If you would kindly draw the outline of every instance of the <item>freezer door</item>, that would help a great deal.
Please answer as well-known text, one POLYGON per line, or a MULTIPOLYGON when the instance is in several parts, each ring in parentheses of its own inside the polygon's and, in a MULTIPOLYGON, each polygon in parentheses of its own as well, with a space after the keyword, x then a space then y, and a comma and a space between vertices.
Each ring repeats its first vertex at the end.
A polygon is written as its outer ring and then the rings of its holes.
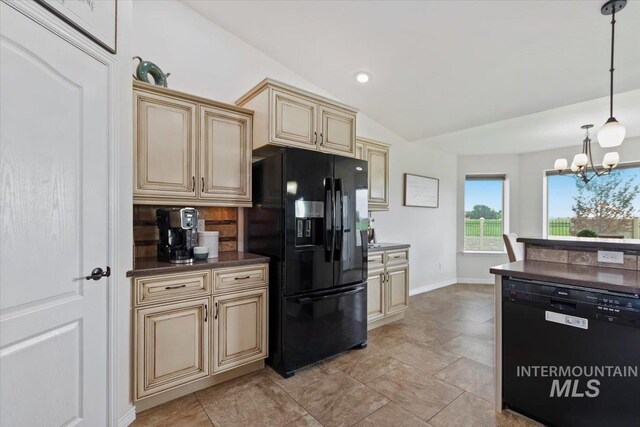
POLYGON ((308 294, 302 296, 285 298, 285 307, 286 313, 284 335, 284 363, 282 367, 283 373, 289 372, 347 350, 367 341, 367 321, 366 308, 367 302, 366 283, 353 286, 308 294))
POLYGON ((368 226, 368 207, 367 194, 368 174, 366 161, 339 156, 335 156, 335 172, 334 176, 335 196, 335 213, 334 286, 340 286, 363 282, 367 280, 367 241, 366 234, 368 226))
POLYGON ((334 221, 333 178, 334 173, 333 156, 302 149, 286 148, 284 173, 286 189, 285 224, 286 229, 285 248, 286 257, 285 268, 285 295, 291 295, 331 288, 334 283, 333 274, 333 225, 334 221))

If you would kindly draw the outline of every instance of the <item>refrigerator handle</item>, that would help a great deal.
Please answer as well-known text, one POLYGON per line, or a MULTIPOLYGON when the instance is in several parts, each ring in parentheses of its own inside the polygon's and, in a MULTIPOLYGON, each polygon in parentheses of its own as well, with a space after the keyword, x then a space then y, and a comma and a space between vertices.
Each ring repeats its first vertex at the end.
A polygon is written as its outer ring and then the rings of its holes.
POLYGON ((335 219, 335 238, 334 261, 341 261, 342 257, 342 251, 344 235, 344 221, 343 190, 343 183, 342 179, 335 179, 335 202, 336 206, 335 219))
POLYGON ((325 237, 324 241, 325 257, 325 262, 333 262, 333 253, 335 234, 335 226, 334 222, 335 212, 334 187, 334 179, 329 177, 325 179, 325 237))

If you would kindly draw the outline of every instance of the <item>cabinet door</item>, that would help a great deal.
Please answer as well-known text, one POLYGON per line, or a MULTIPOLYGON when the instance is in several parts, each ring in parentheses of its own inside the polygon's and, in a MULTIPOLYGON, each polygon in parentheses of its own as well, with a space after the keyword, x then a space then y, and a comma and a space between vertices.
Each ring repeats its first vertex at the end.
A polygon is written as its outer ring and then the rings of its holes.
POLYGON ((267 288, 231 294, 213 297, 215 311, 214 320, 213 343, 213 365, 212 369, 214 373, 222 372, 267 357, 267 288))
POLYGON ((136 343, 135 347, 136 357, 136 400, 209 375, 209 325, 207 312, 210 298, 202 298, 197 300, 151 307, 136 309, 136 343))
POLYGON ((361 142, 356 142, 355 149, 355 157, 358 159, 364 160, 365 158, 365 152, 364 154, 365 149, 364 144, 360 143, 361 142))
POLYGON ((367 318, 369 322, 382 318, 385 314, 385 286, 384 278, 385 276, 384 269, 368 270, 367 293, 367 318))
POLYGON ((408 308, 409 288, 409 266, 407 265, 388 268, 387 271, 387 280, 386 311, 386 315, 389 315, 404 311, 408 308))
POLYGON ((308 99, 284 92, 272 89, 271 95, 270 136, 271 142, 276 144, 306 148, 315 149, 317 140, 317 127, 316 123, 317 111, 317 104, 308 99))
POLYGON ((355 153, 355 140, 356 118, 354 114, 326 106, 321 105, 319 109, 319 121, 320 125, 319 146, 320 151, 336 154, 353 156, 355 153))
POLYGON ((368 162, 369 182, 369 197, 368 201, 370 210, 384 210, 389 208, 389 151, 388 147, 366 144, 365 149, 366 158, 368 162))
POLYGON ((195 168, 196 144, 195 140, 196 128, 196 104, 136 90, 134 90, 134 145, 135 173, 134 196, 141 196, 181 198, 195 198, 195 168))
POLYGON ((244 204, 251 206, 251 188, 252 116, 210 106, 200 105, 200 161, 199 198, 214 201, 221 205, 230 204, 236 206, 244 204))

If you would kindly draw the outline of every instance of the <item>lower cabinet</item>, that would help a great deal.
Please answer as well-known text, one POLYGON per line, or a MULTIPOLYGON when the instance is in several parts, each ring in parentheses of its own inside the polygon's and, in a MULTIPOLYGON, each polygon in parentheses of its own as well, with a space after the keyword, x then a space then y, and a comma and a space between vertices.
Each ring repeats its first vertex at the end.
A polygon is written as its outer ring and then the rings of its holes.
POLYGON ((367 303, 367 310, 368 328, 372 329, 403 317, 403 312, 409 308, 409 272, 408 249, 397 250, 371 253, 368 258, 367 303))
POLYGON ((404 311, 408 308, 409 286, 409 269, 408 265, 400 266, 388 267, 387 272, 387 287, 386 310, 386 314, 389 315, 404 311))
POLYGON ((213 366, 211 370, 215 373, 225 371, 246 363, 262 359, 268 356, 267 345, 267 289, 252 291, 213 297, 215 311, 213 333, 213 366))
POLYGON ((210 334, 208 314, 209 298, 144 308, 137 310, 136 317, 137 341, 136 345, 137 385, 137 397, 141 398, 209 375, 209 338, 210 334))
POLYGON ((224 380, 240 374, 228 371, 266 358, 268 354, 268 263, 255 265, 143 277, 132 279, 136 294, 134 312, 134 401, 171 391, 194 381, 209 377, 224 380), (162 299, 144 298, 146 290, 163 288, 162 299), (224 277, 237 285, 214 286, 214 278, 224 277), (201 285, 193 287, 198 293, 184 291, 193 283, 201 285), (224 371, 224 376, 215 377, 224 371))

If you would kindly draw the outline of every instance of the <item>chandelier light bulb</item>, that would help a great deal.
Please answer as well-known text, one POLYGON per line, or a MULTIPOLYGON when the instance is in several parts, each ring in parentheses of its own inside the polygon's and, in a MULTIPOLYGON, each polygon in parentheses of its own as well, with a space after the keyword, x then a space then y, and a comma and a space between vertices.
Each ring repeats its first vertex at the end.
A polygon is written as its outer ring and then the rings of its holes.
POLYGON ((597 137, 599 143, 601 147, 606 148, 613 147, 621 145, 625 137, 626 131, 625 129, 615 118, 611 117, 603 126, 598 132, 597 137))
POLYGON ((603 166, 607 169, 611 169, 615 168, 618 164, 620 160, 620 157, 618 152, 609 152, 604 155, 603 162, 603 166))
POLYGON ((560 172, 568 168, 568 162, 567 160, 563 158, 558 158, 560 159, 556 159, 554 165, 554 169, 560 172))
POLYGON ((576 166, 581 167, 587 166, 589 159, 586 153, 580 153, 575 155, 573 162, 576 166))

